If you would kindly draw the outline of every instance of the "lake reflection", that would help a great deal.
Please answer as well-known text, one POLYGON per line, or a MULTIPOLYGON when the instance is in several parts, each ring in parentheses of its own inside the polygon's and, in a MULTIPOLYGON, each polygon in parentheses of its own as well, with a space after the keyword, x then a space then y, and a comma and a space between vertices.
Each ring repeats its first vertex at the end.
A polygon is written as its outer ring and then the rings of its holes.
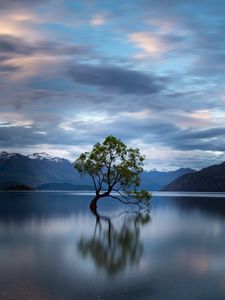
POLYGON ((96 210, 92 211, 96 219, 95 229, 92 237, 87 239, 83 235, 78 244, 78 249, 84 258, 90 256, 95 263, 97 268, 103 268, 108 275, 114 275, 122 271, 129 265, 135 265, 139 263, 143 252, 143 243, 140 238, 140 227, 150 222, 150 213, 147 211, 124 211, 113 217, 109 217, 101 214, 96 210))
POLYGON ((72 193, 13 192, 15 193, 0 193, 0 299, 30 300, 35 299, 112 299, 116 298, 121 299, 199 299, 225 299, 225 198, 199 197, 165 197, 161 196, 153 197, 151 212, 124 211, 125 207, 112 200, 100 200, 97 215, 89 211, 89 203, 92 195, 80 195, 72 193))

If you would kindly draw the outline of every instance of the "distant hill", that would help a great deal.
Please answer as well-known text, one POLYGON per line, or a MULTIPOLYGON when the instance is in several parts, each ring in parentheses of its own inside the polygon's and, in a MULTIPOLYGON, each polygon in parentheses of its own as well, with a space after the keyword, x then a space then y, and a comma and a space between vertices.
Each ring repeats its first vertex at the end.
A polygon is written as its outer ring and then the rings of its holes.
POLYGON ((69 183, 77 185, 92 184, 90 178, 81 178, 80 174, 75 170, 72 163, 68 160, 61 158, 56 157, 52 157, 44 153, 35 153, 31 155, 25 156, 20 154, 14 153, 0 152, 0 185, 2 186, 6 184, 24 184, 29 185, 34 187, 42 184, 51 182, 58 183, 69 183))
POLYGON ((175 180, 162 189, 164 191, 186 191, 195 192, 193 191, 200 192, 225 192, 225 162, 222 163, 222 164, 210 166, 199 171, 194 173, 184 175, 175 180))
POLYGON ((43 184, 36 187, 37 190, 50 190, 67 191, 92 191, 94 190, 93 186, 89 185, 76 185, 68 183, 45 183, 47 184, 43 184))
MULTIPOLYGON (((57 157, 53 157, 45 153, 35 153, 27 156, 16 153, 8 153, 4 151, 0 153, 0 189, 14 184, 14 186, 23 184, 40 189, 41 184, 43 189, 58 190, 62 189, 76 190, 92 186, 92 180, 87 176, 82 178, 80 175, 74 168, 73 164, 67 159, 57 157), (66 186, 66 184, 74 185, 72 186, 66 186)), ((185 174, 194 172, 194 170, 181 168, 175 171, 168 171, 163 172, 154 170, 150 171, 146 171, 141 175, 142 181, 141 187, 151 190, 160 190, 172 181, 182 175, 185 174)))
POLYGON ((14 184, 11 185, 5 186, 2 188, 4 191, 14 191, 12 190, 19 191, 32 191, 35 189, 27 185, 21 184, 12 185, 14 184))
POLYGON ((171 182, 181 176, 185 174, 187 174, 195 172, 195 170, 188 168, 180 168, 180 169, 173 171, 156 171, 158 170, 147 171, 143 172, 141 176, 141 180, 143 188, 149 188, 150 186, 150 190, 155 191, 161 190, 162 188, 166 186, 171 182))

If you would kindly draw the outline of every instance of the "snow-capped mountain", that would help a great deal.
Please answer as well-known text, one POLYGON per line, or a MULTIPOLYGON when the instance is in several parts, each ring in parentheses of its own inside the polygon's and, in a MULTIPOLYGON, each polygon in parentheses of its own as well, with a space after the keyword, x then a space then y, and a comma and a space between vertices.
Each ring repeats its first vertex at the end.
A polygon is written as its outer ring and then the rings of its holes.
MULTIPOLYGON (((4 151, 0 153, 0 186, 3 186, 7 184, 23 184, 35 187, 39 185, 52 183, 57 184, 61 184, 88 185, 92 185, 92 180, 88 177, 81 177, 79 173, 75 170, 73 165, 70 161, 63 158, 55 157, 51 156, 46 153, 36 153, 28 155, 23 155, 16 153, 8 153, 4 151)), ((168 172, 157 171, 157 170, 145 172, 142 175, 142 187, 151 190, 159 190, 181 175, 194 172, 194 170, 188 169, 179 169, 179 170, 168 172)))
POLYGON ((45 153, 36 153, 28 155, 23 155, 16 153, 8 153, 4 151, 0 153, 0 183, 6 183, 13 184, 17 183, 35 186, 42 184, 51 182, 60 183, 68 183, 80 185, 84 184, 84 180, 78 173, 74 168, 73 164, 68 160, 62 158, 56 157, 51 156, 45 153))
MULTIPOLYGON (((33 160, 47 160, 55 162, 60 162, 67 161, 67 160, 63 158, 57 157, 52 156, 44 152, 39 152, 41 153, 36 153, 30 154, 25 156, 26 157, 33 160)), ((16 153, 9 153, 5 151, 1 151, 3 152, 0 152, 0 159, 6 159, 4 160, 15 158, 17 158, 25 155, 23 155, 16 153)))
POLYGON ((21 155, 17 153, 9 153, 5 151, 1 151, 3 152, 0 152, 0 159, 6 160, 12 158, 14 158, 21 155))
POLYGON ((27 155, 28 158, 31 159, 46 160, 48 160, 56 162, 61 162, 66 160, 64 158, 54 157, 44 152, 40 152, 42 153, 35 153, 27 155))

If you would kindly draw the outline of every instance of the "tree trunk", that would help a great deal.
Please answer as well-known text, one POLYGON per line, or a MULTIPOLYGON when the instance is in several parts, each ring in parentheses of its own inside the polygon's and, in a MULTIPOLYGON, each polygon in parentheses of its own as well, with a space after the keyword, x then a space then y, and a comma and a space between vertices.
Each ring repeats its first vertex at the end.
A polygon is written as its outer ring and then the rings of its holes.
POLYGON ((92 211, 96 211, 97 207, 97 201, 99 200, 100 196, 98 195, 96 195, 92 200, 90 204, 90 208, 92 211))

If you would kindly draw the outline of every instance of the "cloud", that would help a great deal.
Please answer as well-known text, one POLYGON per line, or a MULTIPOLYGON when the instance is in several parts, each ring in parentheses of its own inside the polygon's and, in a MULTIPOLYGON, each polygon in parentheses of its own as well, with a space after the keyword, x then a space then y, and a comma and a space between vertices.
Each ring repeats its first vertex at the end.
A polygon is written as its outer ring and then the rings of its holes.
POLYGON ((191 117, 195 119, 202 119, 207 120, 211 118, 211 115, 209 110, 198 110, 200 111, 195 111, 190 114, 191 117))
POLYGON ((224 9, 223 1, 207 1, 163 0, 148 0, 116 2, 109 6, 96 1, 79 1, 75 4, 70 1, 48 0, 44 2, 29 0, 0 1, 0 85, 1 95, 0 134, 1 146, 13 149, 45 149, 63 149, 64 153, 71 151, 72 147, 80 147, 80 151, 103 139, 107 134, 114 134, 128 143, 142 147, 147 155, 155 158, 155 167, 159 156, 161 165, 170 165, 170 159, 186 166, 204 160, 205 166, 210 158, 221 159, 224 147, 224 113, 225 108, 224 95, 224 9), (221 155, 217 156, 219 148, 221 155))
POLYGON ((37 40, 34 42, 30 43, 20 38, 10 35, 0 35, 0 53, 1 55, 5 54, 5 58, 13 54, 17 56, 21 55, 25 56, 30 55, 34 53, 42 53, 54 56, 55 55, 82 55, 86 54, 90 51, 90 47, 86 45, 80 45, 58 42, 53 41, 37 40))
POLYGON ((139 54, 138 57, 153 56, 159 56, 161 53, 166 52, 166 46, 162 41, 160 38, 153 34, 146 32, 137 32, 129 35, 129 41, 133 42, 136 46, 137 47, 142 49, 143 51, 143 53, 139 54))
MULTIPOLYGON (((34 7, 40 5, 40 2, 39 2, 35 0, 12 0, 8 1, 0 0, 0 9, 2 10, 9 9, 22 8, 20 7, 27 8, 34 7)), ((50 0, 48 0, 45 2, 50 2, 50 0)))
POLYGON ((12 64, 4 64, 0 63, 0 73, 3 74, 8 74, 13 73, 19 70, 20 69, 19 66, 16 66, 12 64))
POLYGON ((3 54, 8 55, 12 54, 21 55, 28 55, 32 54, 35 50, 35 47, 31 45, 30 45, 21 39, 19 38, 8 35, 0 35, 0 53, 3 54))
POLYGON ((179 128, 176 130, 169 130, 162 140, 159 135, 155 138, 155 142, 157 139, 159 143, 166 145, 178 150, 185 151, 195 151, 197 150, 217 152, 221 151, 224 152, 225 142, 225 127, 212 127, 214 128, 203 129, 197 130, 193 128, 183 130, 179 128))
MULTIPOLYGON (((207 78, 216 78, 217 81, 219 79, 217 78, 222 78, 223 81, 224 79, 225 63, 225 57, 224 53, 220 53, 224 50, 220 51, 213 52, 215 51, 206 51, 205 55, 200 57, 196 58, 195 63, 192 67, 190 72, 194 75, 196 75, 207 78)), ((225 43, 224 46, 225 48, 225 43)))
POLYGON ((71 67, 68 73, 72 80, 78 83, 94 86, 113 91, 126 94, 153 94, 157 93, 163 89, 162 79, 142 73, 143 72, 123 68, 115 66, 92 65, 82 64, 71 67))
POLYGON ((129 144, 139 139, 139 143, 143 142, 155 148, 157 144, 161 149, 170 147, 170 149, 182 151, 194 151, 198 150, 207 151, 223 151, 225 143, 224 134, 225 136, 225 128, 221 127, 215 127, 197 130, 193 128, 183 129, 173 123, 173 120, 168 120, 151 115, 144 114, 140 111, 141 118, 138 114, 121 114, 119 111, 118 114, 96 114, 88 116, 70 118, 63 116, 56 118, 56 114, 46 113, 40 117, 33 115, 28 119, 17 114, 2 114, 0 129, 0 133, 2 140, 1 146, 18 145, 36 145, 40 144, 59 145, 66 145, 70 146, 77 145, 89 145, 101 140, 106 136, 110 134, 117 136, 129 144), (45 132, 45 135, 40 133, 45 132))
POLYGON ((93 16, 90 21, 90 24, 93 26, 99 26, 103 25, 106 21, 106 20, 105 16, 101 14, 96 14, 98 15, 93 16))
MULTIPOLYGON (((71 43, 65 42, 44 40, 28 41, 24 39, 11 35, 4 35, 0 34, 0 71, 2 76, 7 76, 11 75, 15 79, 32 78, 32 76, 42 74, 45 66, 49 66, 44 73, 45 75, 51 71, 56 74, 56 69, 60 69, 66 59, 70 58, 81 57, 88 57, 92 51, 88 45, 82 45, 71 43)), ((43 74, 41 77, 44 78, 43 74)))

